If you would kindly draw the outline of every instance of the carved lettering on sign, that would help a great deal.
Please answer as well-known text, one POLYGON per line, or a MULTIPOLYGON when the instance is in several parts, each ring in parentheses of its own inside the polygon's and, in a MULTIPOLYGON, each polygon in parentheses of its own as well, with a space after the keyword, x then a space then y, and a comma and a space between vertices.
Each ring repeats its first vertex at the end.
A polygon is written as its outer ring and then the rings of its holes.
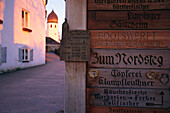
POLYGON ((166 68, 166 69, 168 68, 170 64, 169 63, 169 58, 170 54, 169 50, 133 50, 107 50, 93 49, 91 54, 91 58, 89 64, 90 67, 111 67, 132 68, 166 68))
MULTIPOLYGON (((116 87, 127 88, 156 88, 160 89, 163 88, 168 89, 170 84, 169 80, 169 76, 170 74, 168 70, 152 70, 146 69, 148 70, 140 69, 95 69, 99 74, 95 79, 88 76, 87 77, 87 87, 113 87, 118 88, 116 87)), ((94 70, 94 68, 90 69, 88 70, 94 70)))
POLYGON ((169 96, 169 84, 170 86, 169 78, 169 74, 170 74, 168 70, 157 70, 151 71, 148 69, 104 69, 90 68, 89 71, 94 69, 99 72, 99 74, 96 78, 92 78, 88 76, 87 77, 87 91, 88 105, 91 106, 111 106, 132 107, 137 107, 156 108, 168 108, 170 104, 168 100, 169 96), (152 79, 147 77, 149 76, 153 76, 152 79))
POLYGON ((88 106, 87 109, 87 113, 169 113, 168 109, 161 109, 147 108, 136 108, 132 107, 134 108, 126 107, 118 107, 104 106, 88 106))
POLYGON ((69 30, 69 26, 67 22, 67 20, 63 25, 63 33, 62 35, 63 37, 61 41, 60 52, 60 60, 69 61, 89 61, 90 51, 90 33, 89 31, 77 30, 69 30))
POLYGON ((169 60, 170 52, 169 50, 170 46, 170 11, 169 13, 170 5, 170 0, 87 0, 87 15, 88 21, 87 25, 87 29, 91 31, 91 53, 90 60, 88 63, 87 86, 87 104, 86 108, 87 113, 168 113, 170 104, 169 97, 170 92, 169 89, 170 84, 169 79, 170 75, 169 68, 170 64, 169 60), (94 70, 98 72, 98 76, 92 71, 94 73, 89 74, 89 70, 94 70))
POLYGON ((88 11, 88 29, 93 30, 107 30, 105 29, 112 30, 120 29, 125 30, 153 30, 151 29, 158 30, 165 30, 170 29, 170 22, 169 24, 170 18, 170 12, 168 11, 120 11, 88 11), (104 17, 106 18, 103 18, 104 17))
POLYGON ((168 108, 170 103, 169 102, 167 99, 168 99, 169 95, 169 91, 167 90, 163 90, 145 89, 122 89, 102 88, 104 89, 96 88, 95 91, 92 89, 90 89, 88 87, 87 93, 89 102, 88 103, 89 106, 94 106, 92 105, 101 106, 113 106, 130 107, 139 107, 156 108, 168 108))
POLYGON ((91 10, 144 10, 161 9, 170 9, 170 1, 168 0, 88 0, 88 9, 91 10))
POLYGON ((170 32, 166 30, 164 31, 157 31, 159 30, 151 31, 113 31, 107 30, 103 31, 97 30, 92 30, 91 33, 91 48, 170 48, 170 44, 169 46, 170 40, 170 32))
POLYGON ((131 64, 135 66, 136 65, 143 65, 141 64, 150 65, 156 65, 154 66, 161 67, 163 64, 163 60, 164 60, 162 56, 154 56, 152 55, 142 56, 142 54, 141 54, 134 56, 127 56, 127 54, 125 53, 117 53, 112 56, 106 56, 104 55, 102 56, 97 53, 94 53, 95 57, 94 55, 95 60, 90 63, 93 64, 99 64, 106 65, 104 64, 109 65, 116 65, 114 64, 119 65, 121 63, 126 64, 124 65, 129 65, 131 64))

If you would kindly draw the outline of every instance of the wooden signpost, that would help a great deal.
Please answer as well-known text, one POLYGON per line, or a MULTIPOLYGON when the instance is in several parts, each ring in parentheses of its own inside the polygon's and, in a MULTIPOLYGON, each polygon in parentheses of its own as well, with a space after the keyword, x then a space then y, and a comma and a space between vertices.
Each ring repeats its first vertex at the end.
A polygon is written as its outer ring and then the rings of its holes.
POLYGON ((158 30, 165 30, 169 29, 170 31, 170 22, 169 24, 170 18, 170 11, 166 10, 168 11, 89 11, 88 16, 88 29, 91 30, 102 30, 100 29, 107 30, 107 29, 110 30, 153 30, 151 29, 158 30))
POLYGON ((91 48, 98 48, 113 49, 111 48, 118 49, 123 49, 128 48, 126 49, 135 48, 151 48, 149 49, 155 48, 159 49, 160 48, 166 48, 170 47, 170 31, 166 30, 139 30, 135 31, 129 30, 101 30, 91 30, 91 48))
POLYGON ((87 20, 87 28, 91 33, 91 44, 90 61, 88 62, 86 92, 87 97, 86 102, 86 113, 169 113, 170 109, 170 61, 170 0, 88 0, 87 20))
POLYGON ((170 1, 168 0, 88 0, 88 10, 143 10, 141 11, 146 10, 155 10, 166 9, 170 9, 170 1))
POLYGON ((61 40, 60 53, 60 60, 67 61, 89 61, 90 57, 90 32, 83 30, 69 30, 69 26, 67 22, 67 20, 63 25, 63 37, 65 37, 61 40))
POLYGON ((170 63, 170 50, 166 50, 150 49, 151 50, 145 49, 129 49, 114 50, 106 49, 93 49, 91 53, 91 57, 89 63, 89 67, 108 68, 142 68, 159 69, 169 69, 170 63))

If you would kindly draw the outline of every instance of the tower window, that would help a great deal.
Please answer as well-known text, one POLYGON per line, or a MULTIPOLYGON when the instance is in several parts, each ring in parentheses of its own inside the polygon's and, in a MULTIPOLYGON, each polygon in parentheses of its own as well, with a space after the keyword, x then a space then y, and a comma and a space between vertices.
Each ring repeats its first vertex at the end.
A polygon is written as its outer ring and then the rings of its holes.
POLYGON ((56 29, 56 24, 55 27, 56 29))
POLYGON ((52 23, 50 27, 52 28, 52 23))
POLYGON ((22 26, 27 27, 29 27, 30 19, 29 20, 30 16, 30 15, 28 11, 24 10, 22 10, 22 26))

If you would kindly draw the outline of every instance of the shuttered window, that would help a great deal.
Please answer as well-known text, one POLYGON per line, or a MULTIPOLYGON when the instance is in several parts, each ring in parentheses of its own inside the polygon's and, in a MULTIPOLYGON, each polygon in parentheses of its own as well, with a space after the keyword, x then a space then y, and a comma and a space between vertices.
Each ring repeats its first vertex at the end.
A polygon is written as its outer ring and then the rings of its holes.
POLYGON ((28 62, 33 61, 33 49, 30 50, 29 48, 21 48, 23 49, 19 49, 19 62, 28 62))

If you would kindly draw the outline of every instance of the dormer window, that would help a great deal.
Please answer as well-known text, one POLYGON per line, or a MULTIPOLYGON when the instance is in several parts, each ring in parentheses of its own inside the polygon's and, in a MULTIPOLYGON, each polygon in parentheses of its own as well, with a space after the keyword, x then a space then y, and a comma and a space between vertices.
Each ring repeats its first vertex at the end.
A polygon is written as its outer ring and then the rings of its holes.
POLYGON ((22 10, 22 21, 23 31, 31 32, 33 31, 29 28, 30 26, 30 13, 28 11, 24 10, 22 10))

